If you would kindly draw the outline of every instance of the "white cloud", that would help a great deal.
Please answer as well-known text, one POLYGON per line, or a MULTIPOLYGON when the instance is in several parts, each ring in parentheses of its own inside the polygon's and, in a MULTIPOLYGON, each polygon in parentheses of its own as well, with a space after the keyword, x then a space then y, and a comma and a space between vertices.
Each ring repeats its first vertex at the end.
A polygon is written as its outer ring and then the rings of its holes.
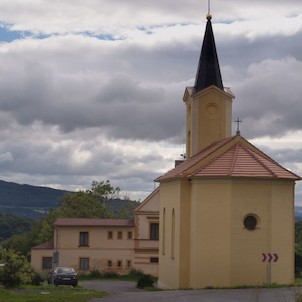
MULTIPOLYGON (((155 0, 151 2, 133 0, 127 2, 119 0, 113 0, 109 2, 104 0, 71 1, 65 0, 61 1, 33 0, 29 1, 12 0, 0 2, 0 19, 4 22, 11 24, 12 30, 30 31, 36 33, 43 33, 47 34, 56 33, 84 32, 118 34, 122 34, 130 28, 146 26, 163 25, 181 23, 199 23, 206 14, 207 10, 207 1, 201 2, 197 0, 189 0, 185 2, 176 2, 172 0, 155 0)), ((279 18, 281 15, 286 16, 295 16, 301 12, 302 5, 300 0, 282 1, 253 1, 242 0, 233 2, 217 1, 212 3, 212 10, 214 17, 220 20, 268 20, 266 24, 274 18, 279 18)))
POLYGON ((285 149, 289 147, 289 145, 292 150, 298 150, 302 148, 302 130, 301 130, 290 132, 286 133, 283 137, 275 137, 265 136, 253 139, 252 142, 258 145, 269 147, 275 150, 281 149, 285 149))
POLYGON ((228 39, 231 37, 245 37, 251 40, 261 37, 268 39, 273 36, 290 36, 294 35, 300 31, 302 27, 302 14, 294 16, 270 16, 266 18, 259 18, 251 20, 241 20, 235 21, 229 24, 218 23, 216 27, 217 29, 217 37, 228 39))

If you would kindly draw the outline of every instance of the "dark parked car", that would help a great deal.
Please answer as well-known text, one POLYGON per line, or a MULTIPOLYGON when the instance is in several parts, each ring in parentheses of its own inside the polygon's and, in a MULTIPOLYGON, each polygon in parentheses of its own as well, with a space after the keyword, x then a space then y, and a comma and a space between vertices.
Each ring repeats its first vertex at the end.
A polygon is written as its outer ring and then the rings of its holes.
POLYGON ((78 275, 74 269, 69 267, 57 267, 51 271, 48 276, 48 283, 50 284, 54 284, 55 286, 62 285, 71 285, 75 287, 78 285, 78 275))

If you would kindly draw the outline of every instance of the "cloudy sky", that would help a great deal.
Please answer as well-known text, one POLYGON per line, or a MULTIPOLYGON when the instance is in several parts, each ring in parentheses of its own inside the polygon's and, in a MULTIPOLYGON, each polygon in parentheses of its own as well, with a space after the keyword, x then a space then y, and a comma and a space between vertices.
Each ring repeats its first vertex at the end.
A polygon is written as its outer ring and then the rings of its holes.
MULTIPOLYGON (((208 0, 155 0, 151 1, 133 0, 126 1, 122 0, 0 0, 0 180, 72 190, 89 188, 92 181, 109 179, 114 186, 120 186, 124 193, 129 193, 131 198, 145 198, 154 188, 154 179, 172 167, 175 159, 179 159, 184 150, 185 130, 185 109, 182 99, 185 87, 193 85, 205 28, 208 0)), ((224 85, 231 88, 236 97, 233 108, 233 117, 242 119, 241 134, 290 170, 302 176, 302 0, 230 0, 212 0, 213 26, 224 85)), ((302 185, 297 184, 297 204, 302 205, 302 185)))

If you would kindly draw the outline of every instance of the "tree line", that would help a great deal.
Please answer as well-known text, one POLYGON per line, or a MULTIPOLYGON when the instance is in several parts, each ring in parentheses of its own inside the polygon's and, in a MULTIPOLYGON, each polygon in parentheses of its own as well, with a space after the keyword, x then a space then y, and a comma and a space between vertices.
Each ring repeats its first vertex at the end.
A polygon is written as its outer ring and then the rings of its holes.
POLYGON ((0 268, 0 282, 5 286, 9 287, 18 286, 21 284, 31 283, 35 280, 40 280, 30 267, 30 255, 31 247, 48 241, 53 238, 53 224, 56 219, 61 218, 131 218, 133 214, 133 209, 140 204, 138 201, 131 200, 128 196, 121 197, 121 191, 119 187, 113 187, 108 179, 105 181, 93 181, 90 189, 73 193, 66 193, 60 201, 59 207, 51 210, 44 218, 38 221, 33 221, 12 215, 0 215, 0 236, 1 240, 0 263, 5 265, 0 268), (121 205, 117 211, 112 211, 109 206, 111 199, 118 199, 121 205))
POLYGON ((93 181, 90 189, 84 191, 80 191, 76 193, 67 193, 61 198, 59 207, 51 210, 44 218, 38 221, 30 221, 26 219, 9 216, 3 216, 3 225, 6 225, 7 232, 1 237, 7 240, 2 240, 1 245, 3 248, 15 250, 29 259, 31 247, 51 240, 53 236, 53 223, 58 218, 131 218, 133 210, 140 202, 132 200, 126 196, 121 197, 121 191, 119 187, 113 187, 108 179, 105 181, 93 181), (109 201, 113 199, 119 199, 121 204, 117 213, 115 213, 109 208, 109 201), (19 218, 20 226, 15 229, 19 231, 12 235, 13 228, 16 223, 9 227, 9 223, 17 221, 19 218))
POLYGON ((295 227, 295 271, 298 276, 302 277, 302 221, 298 221, 300 222, 296 222, 295 227))

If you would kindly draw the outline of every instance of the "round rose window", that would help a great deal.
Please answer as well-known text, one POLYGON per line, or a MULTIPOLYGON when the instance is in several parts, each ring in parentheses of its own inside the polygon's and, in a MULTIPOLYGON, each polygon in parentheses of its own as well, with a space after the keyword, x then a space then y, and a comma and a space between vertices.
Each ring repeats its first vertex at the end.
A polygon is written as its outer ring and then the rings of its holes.
POLYGON ((244 222, 244 227, 249 230, 255 230, 257 226, 258 222, 256 217, 253 215, 249 215, 245 217, 244 222))

